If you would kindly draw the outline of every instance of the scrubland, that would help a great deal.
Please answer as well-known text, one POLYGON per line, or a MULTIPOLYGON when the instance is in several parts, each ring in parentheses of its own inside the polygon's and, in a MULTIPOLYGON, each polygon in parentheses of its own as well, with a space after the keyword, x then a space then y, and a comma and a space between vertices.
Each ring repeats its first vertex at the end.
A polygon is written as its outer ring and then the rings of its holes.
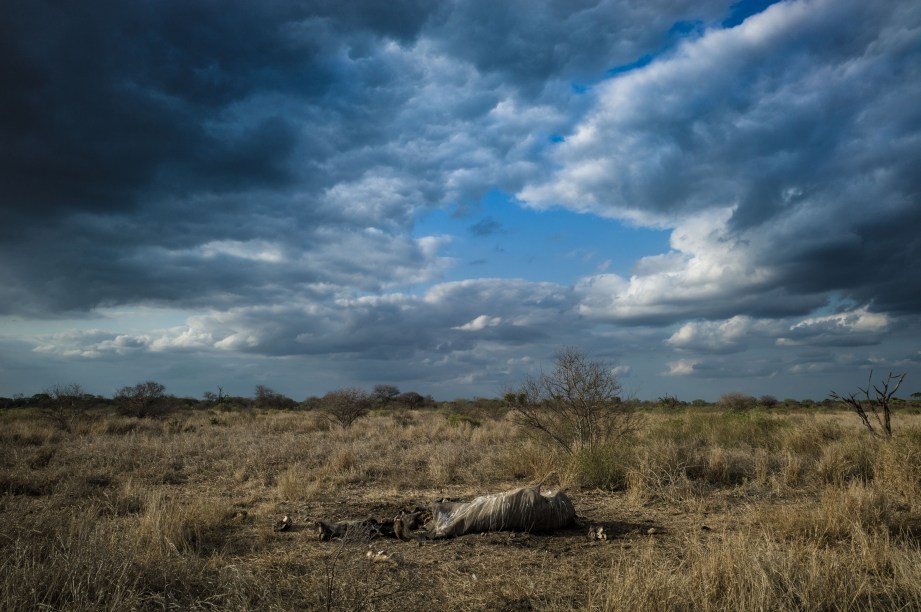
POLYGON ((921 609, 921 415, 897 413, 892 440, 872 438, 850 413, 794 410, 727 412, 705 407, 636 413, 632 432, 602 447, 569 456, 530 439, 504 414, 463 414, 434 411, 377 411, 344 429, 314 412, 190 411, 155 420, 110 414, 87 414, 66 432, 25 409, 0 412, 0 608, 7 610, 253 609, 458 610, 914 610, 921 609), (309 524, 314 519, 392 518, 400 509, 507 489, 543 480, 545 488, 566 488, 580 517, 577 528, 547 534, 493 533, 436 541, 369 540, 359 532, 343 541, 319 542, 309 524), (588 540, 587 526, 603 526, 608 540, 588 540), (287 514, 293 527, 275 532, 273 524, 287 514))

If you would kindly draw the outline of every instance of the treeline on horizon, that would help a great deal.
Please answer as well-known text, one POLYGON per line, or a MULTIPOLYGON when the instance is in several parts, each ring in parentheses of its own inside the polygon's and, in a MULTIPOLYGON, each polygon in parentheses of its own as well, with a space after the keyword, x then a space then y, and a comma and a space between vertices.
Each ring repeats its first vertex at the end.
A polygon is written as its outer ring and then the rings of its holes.
MULTIPOLYGON (((168 394, 164 385, 155 381, 147 381, 120 389, 112 397, 84 392, 80 384, 55 385, 30 396, 19 394, 9 397, 0 396, 0 409, 27 408, 73 410, 112 409, 129 416, 152 417, 183 410, 209 410, 232 411, 260 409, 265 410, 319 410, 334 403, 359 405, 364 409, 449 409, 460 412, 474 411, 482 415, 505 413, 510 405, 509 396, 489 398, 479 396, 442 401, 413 391, 404 392, 394 385, 379 384, 369 393, 357 387, 348 387, 332 391, 322 396, 310 396, 300 402, 263 385, 257 385, 251 397, 227 394, 219 386, 217 392, 206 391, 201 398, 168 394)), ((787 398, 779 399, 771 395, 754 396, 737 392, 728 392, 714 402, 701 399, 683 400, 673 395, 665 395, 653 400, 625 399, 637 410, 675 410, 685 408, 714 408, 738 411, 758 409, 801 409, 846 407, 830 396, 821 400, 787 398)), ((896 402, 919 403, 921 393, 913 393, 910 400, 894 398, 896 402)))

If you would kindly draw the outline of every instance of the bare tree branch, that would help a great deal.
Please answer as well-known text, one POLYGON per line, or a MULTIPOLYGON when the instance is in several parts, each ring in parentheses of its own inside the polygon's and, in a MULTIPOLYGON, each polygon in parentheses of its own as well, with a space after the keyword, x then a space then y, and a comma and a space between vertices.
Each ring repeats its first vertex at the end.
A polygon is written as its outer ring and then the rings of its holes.
POLYGON ((857 387, 865 398, 860 400, 854 392, 843 396, 834 391, 830 392, 830 397, 847 405, 852 411, 856 413, 870 433, 875 436, 879 435, 871 421, 867 409, 869 409, 883 433, 888 438, 892 436, 891 414, 892 410, 892 400, 907 374, 894 375, 890 372, 887 377, 878 386, 872 383, 873 373, 871 369, 866 387, 857 387), (893 381, 895 386, 890 390, 893 381), (871 398, 871 387, 874 394, 871 398))
POLYGON ((553 372, 526 379, 517 390, 505 394, 506 401, 513 410, 519 423, 529 433, 572 454, 584 448, 595 447, 625 432, 629 426, 630 411, 620 398, 621 386, 611 368, 604 363, 591 361, 580 351, 568 347, 558 354, 553 372))

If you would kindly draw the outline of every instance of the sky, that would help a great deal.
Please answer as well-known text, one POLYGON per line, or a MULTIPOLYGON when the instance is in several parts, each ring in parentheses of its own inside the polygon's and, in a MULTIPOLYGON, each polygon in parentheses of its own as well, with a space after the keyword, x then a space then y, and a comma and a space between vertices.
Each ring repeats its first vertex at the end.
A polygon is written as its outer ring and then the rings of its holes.
POLYGON ((175 395, 199 397, 207 390, 249 396, 261 384, 299 400, 345 386, 391 384, 441 399, 494 397, 552 366, 555 353, 569 346, 610 365, 629 397, 713 400, 727 392, 819 399, 863 385, 870 373, 907 373, 902 395, 921 390, 921 6, 915 0, 787 0, 782 2, 714 0, 440 0, 261 2, 222 0, 93 1, 4 0, 0 31, 0 396, 31 395, 56 384, 80 383, 88 392, 109 396, 123 386, 156 379, 175 395))

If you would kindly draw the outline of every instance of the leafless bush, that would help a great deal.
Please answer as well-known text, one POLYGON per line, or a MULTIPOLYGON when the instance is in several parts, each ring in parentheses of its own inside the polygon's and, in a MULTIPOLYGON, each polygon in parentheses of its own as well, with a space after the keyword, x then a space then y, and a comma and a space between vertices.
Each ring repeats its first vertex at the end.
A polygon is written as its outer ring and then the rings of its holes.
POLYGON ((753 409, 757 405, 757 400, 752 396, 737 392, 723 394, 718 401, 717 406, 724 409, 735 411, 744 411, 753 409))
POLYGON ((135 385, 121 388, 116 394, 115 399, 123 413, 141 418, 152 416, 162 410, 165 396, 165 385, 155 381, 146 381, 135 385))
POLYGON ((80 416, 84 409, 85 405, 83 388, 78 383, 63 385, 55 385, 44 392, 48 397, 46 405, 41 408, 40 412, 45 419, 53 423, 63 431, 71 431, 74 420, 80 416))
POLYGON ((289 409, 296 406, 296 402, 283 394, 279 393, 268 387, 260 384, 256 386, 254 396, 254 402, 256 407, 266 409, 289 409))
POLYGON ((369 411, 371 404, 370 398, 366 392, 357 388, 344 388, 327 393, 321 400, 322 409, 334 420, 346 428, 350 427, 357 419, 365 415, 369 411))
POLYGON ((505 397, 520 424, 531 434, 552 446, 558 446, 570 455, 586 448, 595 448, 625 433, 629 428, 630 408, 620 399, 621 386, 611 367, 601 362, 591 361, 580 350, 568 348, 558 353, 553 373, 527 378, 518 390, 507 393, 505 397))

